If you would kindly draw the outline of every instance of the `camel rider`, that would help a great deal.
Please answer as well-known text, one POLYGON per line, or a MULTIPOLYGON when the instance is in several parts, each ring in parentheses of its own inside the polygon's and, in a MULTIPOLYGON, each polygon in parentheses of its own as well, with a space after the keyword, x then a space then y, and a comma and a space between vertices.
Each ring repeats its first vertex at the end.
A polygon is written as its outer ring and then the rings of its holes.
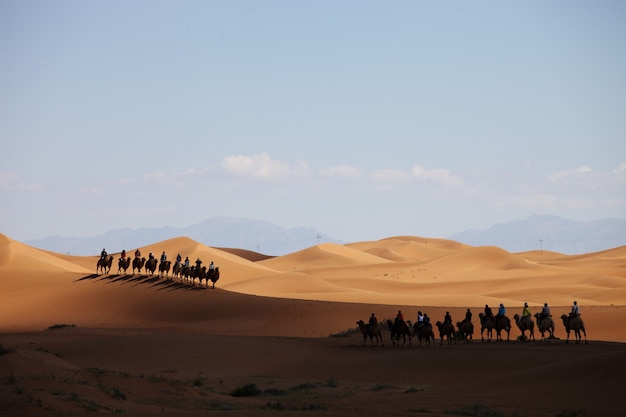
POLYGON ((423 323, 425 325, 430 325, 430 317, 426 313, 424 314, 423 323))
POLYGON ((505 316, 506 312, 506 310, 503 304, 501 303, 499 306, 498 312, 496 318, 497 319, 505 316))
POLYGON ((153 252, 150 252, 149 255, 149 260, 154 260, 155 258, 153 252))
POLYGON ((167 256, 164 250, 160 258, 161 263, 162 262, 165 262, 167 260, 167 256))
POLYGON ((580 309, 577 303, 577 301, 574 301, 572 307, 570 314, 570 317, 575 317, 580 316, 580 309))
POLYGON ((121 253, 121 259, 124 260, 126 259, 126 252, 124 248, 121 253))
POLYGON ((471 308, 468 308, 465 317, 465 321, 470 322, 471 322, 472 318, 472 313, 470 309, 471 308))
POLYGON ((486 304, 485 306, 484 313, 484 314, 486 318, 491 317, 493 317, 493 313, 491 308, 486 304))
POLYGON ((400 323, 404 322, 403 314, 402 314, 401 310, 398 310, 398 313, 395 320, 397 322, 395 323, 400 323))
POLYGON ((212 260, 209 266, 209 270, 214 270, 215 268, 214 263, 212 260))
POLYGON ((190 261, 188 257, 187 255, 184 263, 184 267, 188 268, 190 265, 190 261))
POLYGON ((180 264, 182 260, 182 258, 180 254, 178 254, 176 258, 176 263, 180 264))
POLYGON ((422 327, 424 323, 424 317, 422 312, 420 311, 418 311, 417 316, 417 323, 418 327, 422 327))
POLYGON ((524 305, 522 316, 523 317, 531 317, 531 312, 530 307, 529 307, 527 302, 525 302, 524 305))
POLYGON ((105 249, 104 247, 101 252, 101 260, 104 262, 106 262, 106 259, 108 255, 106 250, 105 249))
POLYGON ((445 322, 452 323, 452 318, 449 312, 447 311, 444 318, 444 324, 445 322))
POLYGON ((370 318, 369 319, 369 323, 370 327, 372 326, 376 326, 378 325, 378 321, 374 313, 372 313, 370 318))
POLYGON ((196 269, 200 269, 202 262, 200 259, 201 258, 197 258, 196 262, 195 260, 196 265, 196 269))
POLYGON ((542 308, 541 315, 541 320, 545 319, 551 316, 550 308, 549 307, 547 303, 544 303, 544 307, 542 308))
POLYGON ((141 253, 138 247, 137 250, 136 250, 134 255, 136 259, 139 259, 141 257, 141 253))

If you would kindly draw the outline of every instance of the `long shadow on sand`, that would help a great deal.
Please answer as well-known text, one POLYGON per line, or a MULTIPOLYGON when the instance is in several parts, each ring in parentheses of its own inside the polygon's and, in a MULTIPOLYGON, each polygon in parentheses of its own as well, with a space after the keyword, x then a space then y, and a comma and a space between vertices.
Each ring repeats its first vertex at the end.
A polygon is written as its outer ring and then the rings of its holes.
POLYGON ((123 275, 113 274, 107 275, 91 274, 74 281, 77 282, 87 280, 92 280, 97 282, 102 281, 107 281, 108 284, 112 284, 117 283, 121 285, 129 284, 135 286, 144 285, 157 291, 176 291, 180 290, 185 291, 202 291, 207 290, 207 287, 202 287, 183 283, 171 278, 160 277, 157 275, 123 275))

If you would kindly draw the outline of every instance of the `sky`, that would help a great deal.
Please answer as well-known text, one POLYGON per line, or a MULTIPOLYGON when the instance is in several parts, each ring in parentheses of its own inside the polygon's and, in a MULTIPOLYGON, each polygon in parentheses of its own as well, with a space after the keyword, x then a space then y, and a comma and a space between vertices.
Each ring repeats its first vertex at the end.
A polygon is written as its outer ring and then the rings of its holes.
POLYGON ((344 241, 372 240, 399 235, 439 237, 547 213, 583 222, 626 215, 626 1, 352 1, 348 0, 274 1, 42 1, 4 0, 0 6, 0 232, 18 241, 52 236, 94 236, 115 229, 191 225, 216 216, 264 220, 287 228, 307 226, 344 241))

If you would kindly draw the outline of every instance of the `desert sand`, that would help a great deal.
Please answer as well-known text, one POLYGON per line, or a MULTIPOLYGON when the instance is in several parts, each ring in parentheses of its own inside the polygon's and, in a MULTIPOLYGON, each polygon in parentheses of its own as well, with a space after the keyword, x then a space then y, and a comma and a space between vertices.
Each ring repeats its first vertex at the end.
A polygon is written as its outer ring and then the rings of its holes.
MULTIPOLYGON (((140 248, 143 254, 166 252, 170 260, 179 254, 219 265, 221 274, 215 289, 180 281, 178 277, 118 272, 117 253, 110 273, 96 273, 97 256, 79 257, 39 250, 0 234, 0 415, 82 415, 90 411, 136 415, 273 415, 280 411, 287 415, 389 415, 624 416, 621 398, 626 360, 626 246, 574 257, 550 252, 511 253, 496 247, 474 247, 447 240, 406 236, 342 245, 324 243, 286 256, 273 257, 239 249, 212 248, 182 236, 140 248), (419 309, 436 321, 449 311, 455 322, 462 319, 468 307, 473 311, 474 341, 440 345, 439 334, 435 345, 420 344, 415 337, 402 346, 392 346, 389 330, 381 325, 384 347, 365 344, 355 324, 375 313, 380 320, 394 317, 399 309, 414 322, 419 309), (543 341, 535 328, 535 341, 517 340, 521 333, 514 324, 508 341, 481 342, 479 313, 485 305, 506 304, 508 317, 521 313, 524 302, 528 302, 534 313, 549 302, 556 325, 556 338, 543 341), (580 304, 589 344, 569 342, 559 316, 568 312, 574 299, 580 304)), ((136 248, 125 248, 131 256, 136 248)))

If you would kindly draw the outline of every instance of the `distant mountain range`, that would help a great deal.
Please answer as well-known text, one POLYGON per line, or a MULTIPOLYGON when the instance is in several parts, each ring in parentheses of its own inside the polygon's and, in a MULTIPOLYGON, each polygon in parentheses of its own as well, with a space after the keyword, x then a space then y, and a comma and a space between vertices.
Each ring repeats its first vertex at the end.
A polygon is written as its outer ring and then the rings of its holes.
POLYGON ((535 215, 523 220, 494 225, 490 229, 468 230, 449 236, 450 239, 474 246, 497 246, 511 252, 519 252, 542 249, 567 254, 577 254, 594 252, 626 245, 626 220, 611 218, 588 222, 580 222, 549 215, 535 215))
POLYGON ((113 230, 101 235, 89 237, 65 237, 55 236, 24 241, 23 243, 39 248, 60 253, 83 256, 98 255, 104 247, 111 253, 123 250, 132 251, 139 247, 172 238, 184 236, 213 247, 234 248, 251 250, 269 255, 283 255, 313 246, 319 242, 344 243, 312 228, 302 227, 287 229, 268 222, 238 218, 222 217, 215 217, 187 227, 180 228, 168 227, 131 229, 127 228, 113 230))
MULTIPOLYGON (((130 252, 136 248, 171 238, 185 236, 210 246, 217 247, 245 249, 269 255, 282 255, 298 251, 320 243, 328 242, 342 244, 346 242, 335 239, 312 228, 303 227, 287 229, 268 222, 238 218, 216 217, 184 228, 164 227, 160 228, 116 229, 99 236, 85 237, 64 237, 56 236, 24 241, 28 245, 60 253, 85 256, 99 254, 103 247, 112 253, 125 249, 130 252)), ((591 222, 579 222, 548 215, 535 215, 527 219, 496 225, 488 229, 468 230, 452 235, 446 238, 474 246, 497 246, 511 252, 518 252, 541 249, 568 254, 578 254, 598 251, 626 245, 626 219, 604 219, 591 222)))

